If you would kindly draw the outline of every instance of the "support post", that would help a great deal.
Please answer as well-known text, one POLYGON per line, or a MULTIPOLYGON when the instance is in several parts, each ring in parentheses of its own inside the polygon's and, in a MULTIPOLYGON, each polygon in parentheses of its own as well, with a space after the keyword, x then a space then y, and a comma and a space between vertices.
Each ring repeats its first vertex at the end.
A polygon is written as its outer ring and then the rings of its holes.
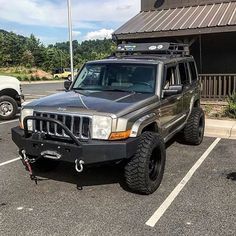
POLYGON ((200 73, 202 74, 203 73, 202 62, 202 37, 203 36, 199 35, 199 50, 200 64, 200 73))
POLYGON ((74 72, 73 57, 73 51, 72 36, 72 20, 71 5, 71 0, 67 0, 68 10, 68 23, 69 35, 70 51, 70 58, 71 74, 71 80, 74 81, 74 72))

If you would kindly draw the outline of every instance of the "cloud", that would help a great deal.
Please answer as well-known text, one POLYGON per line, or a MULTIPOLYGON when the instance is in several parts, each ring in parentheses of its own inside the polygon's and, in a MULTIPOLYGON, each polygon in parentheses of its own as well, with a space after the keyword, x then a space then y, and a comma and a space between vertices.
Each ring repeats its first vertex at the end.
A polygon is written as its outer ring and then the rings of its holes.
POLYGON ((102 30, 94 31, 87 33, 85 37, 83 38, 86 40, 105 39, 103 38, 110 39, 112 37, 112 33, 115 31, 112 29, 100 29, 102 30))
MULTIPOLYGON (((51 0, 0 0, 1 11, 0 18, 1 19, 6 21, 19 23, 25 25, 45 26, 60 27, 67 27, 67 1, 51 0)), ((72 7, 73 23, 74 27, 84 29, 93 29, 97 28, 96 22, 113 22, 122 23, 130 19, 133 15, 137 14, 140 9, 140 0, 94 0, 80 1, 76 0, 72 0, 72 7)))
POLYGON ((81 32, 79 31, 72 31, 72 34, 73 38, 76 38, 81 35, 81 32))

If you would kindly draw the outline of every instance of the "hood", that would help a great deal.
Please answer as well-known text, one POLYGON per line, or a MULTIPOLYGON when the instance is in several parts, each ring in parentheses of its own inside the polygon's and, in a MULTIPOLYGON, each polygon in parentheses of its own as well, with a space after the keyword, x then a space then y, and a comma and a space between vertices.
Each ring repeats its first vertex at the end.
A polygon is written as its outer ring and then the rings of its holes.
POLYGON ((18 79, 14 77, 10 76, 1 76, 0 74, 0 83, 13 83, 19 85, 20 83, 18 79))
POLYGON ((95 91, 69 91, 60 93, 36 100, 25 106, 37 110, 50 111, 57 112, 61 111, 66 112, 80 112, 87 113, 85 112, 94 113, 106 113, 118 115, 122 113, 122 115, 133 111, 149 104, 154 100, 158 100, 158 96, 151 94, 146 94, 125 92, 95 91))

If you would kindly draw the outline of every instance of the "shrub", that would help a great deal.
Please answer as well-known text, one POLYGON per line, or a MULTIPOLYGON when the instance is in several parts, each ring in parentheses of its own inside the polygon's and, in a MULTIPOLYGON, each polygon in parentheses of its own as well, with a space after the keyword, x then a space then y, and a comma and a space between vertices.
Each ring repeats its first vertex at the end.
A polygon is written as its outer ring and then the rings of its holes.
POLYGON ((23 81, 30 81, 30 78, 28 76, 24 75, 23 77, 22 75, 23 81))
POLYGON ((20 81, 22 81, 22 77, 20 76, 15 77, 20 81))
POLYGON ((34 76, 30 76, 30 81, 35 81, 35 77, 34 76))
POLYGON ((227 102, 228 104, 225 111, 226 115, 230 117, 231 118, 232 118, 236 119, 236 92, 235 92, 227 98, 227 102))

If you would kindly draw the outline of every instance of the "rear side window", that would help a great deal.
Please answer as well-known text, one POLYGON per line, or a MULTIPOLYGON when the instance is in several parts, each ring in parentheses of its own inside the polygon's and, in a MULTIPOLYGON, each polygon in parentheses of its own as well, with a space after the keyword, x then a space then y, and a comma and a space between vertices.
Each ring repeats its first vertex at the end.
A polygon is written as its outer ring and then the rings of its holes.
POLYGON ((197 77, 197 73, 196 69, 195 64, 194 62, 189 62, 189 65, 191 76, 193 82, 197 80, 198 78, 197 77))
POLYGON ((189 76, 188 69, 187 65, 184 63, 180 63, 179 66, 179 70, 181 82, 183 85, 188 85, 190 82, 189 76))

